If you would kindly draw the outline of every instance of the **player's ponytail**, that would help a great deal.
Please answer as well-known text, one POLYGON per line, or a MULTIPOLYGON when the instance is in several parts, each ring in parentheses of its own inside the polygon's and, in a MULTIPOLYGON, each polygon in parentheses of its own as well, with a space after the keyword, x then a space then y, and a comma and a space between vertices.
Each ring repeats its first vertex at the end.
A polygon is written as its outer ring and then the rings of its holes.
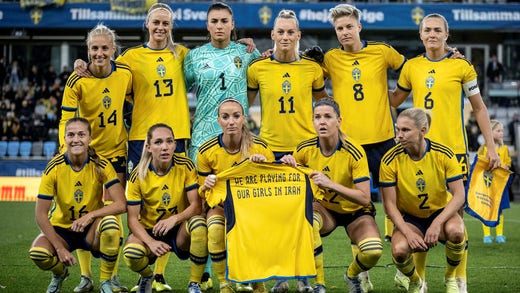
POLYGON ((92 160, 95 164, 95 169, 98 181, 103 184, 106 180, 107 178, 105 174, 102 170, 101 160, 99 156, 93 147, 89 146, 88 149, 88 153, 90 160, 92 160))
POLYGON ((242 126, 241 134, 242 132, 241 141, 241 155, 242 159, 248 158, 250 155, 250 148, 253 143, 253 135, 251 132, 246 122, 242 126))

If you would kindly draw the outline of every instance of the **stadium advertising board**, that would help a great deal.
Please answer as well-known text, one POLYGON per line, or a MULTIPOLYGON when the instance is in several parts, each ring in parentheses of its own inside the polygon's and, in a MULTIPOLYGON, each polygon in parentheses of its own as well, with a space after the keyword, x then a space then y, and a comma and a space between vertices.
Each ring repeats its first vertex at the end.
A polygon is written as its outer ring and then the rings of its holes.
MULTIPOLYGON (((423 16, 432 13, 439 13, 446 17, 452 29, 492 29, 515 30, 520 29, 520 4, 477 4, 471 5, 451 4, 360 4, 356 6, 362 11, 362 21, 364 29, 393 30, 415 30, 423 16)), ((0 28, 61 28, 65 26, 69 28, 90 28, 101 22, 113 28, 135 28, 142 29, 145 17, 145 13, 129 14, 111 10, 110 4, 71 3, 58 7, 29 7, 22 9, 18 3, 0 3, 0 28)), ((273 21, 280 9, 291 9, 295 11, 300 21, 300 26, 304 29, 332 28, 327 18, 329 9, 337 3, 326 3, 229 3, 234 10, 236 26, 240 28, 266 28, 270 29, 273 25, 273 21)), ((206 11, 209 3, 171 3, 172 7, 176 14, 175 27, 189 29, 205 29, 206 11)))

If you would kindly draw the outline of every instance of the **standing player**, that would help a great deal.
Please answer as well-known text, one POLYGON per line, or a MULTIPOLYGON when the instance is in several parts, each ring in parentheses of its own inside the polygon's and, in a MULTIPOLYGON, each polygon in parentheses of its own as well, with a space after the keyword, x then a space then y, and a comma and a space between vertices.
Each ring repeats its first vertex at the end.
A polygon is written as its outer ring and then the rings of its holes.
MULTIPOLYGON (((447 48, 446 40, 449 36, 448 22, 441 14, 430 14, 423 19, 419 28, 420 37, 423 42, 426 52, 419 56, 409 60, 404 66, 399 78, 397 87, 390 97, 392 106, 396 107, 404 101, 411 91, 413 95, 414 107, 426 109, 432 112, 433 120, 428 138, 446 145, 454 151, 460 166, 464 181, 467 181, 468 169, 468 154, 466 134, 463 115, 464 95, 469 99, 478 124, 486 142, 490 169, 500 167, 500 160, 496 151, 492 136, 488 113, 478 87, 477 74, 474 68, 467 60, 450 58, 452 53, 447 48)), ((466 255, 457 270, 457 280, 461 292, 466 292, 466 266, 467 258, 466 255)), ((425 255, 416 266, 424 280, 425 255)))
MULTIPOLYGON (((233 98, 229 98, 222 101, 218 108, 218 122, 224 132, 204 143, 199 149, 197 163, 198 161, 199 183, 201 186, 199 191, 200 195, 204 198, 206 190, 213 188, 216 182, 215 175, 238 164, 243 160, 249 158, 254 161, 274 161, 274 155, 265 142, 257 137, 251 134, 247 125, 245 113, 243 106, 239 101, 233 98)), ((220 283, 220 293, 233 292, 230 285, 226 280, 225 272, 226 270, 226 257, 225 224, 224 210, 222 206, 217 206, 206 211, 206 215, 208 230, 208 247, 209 253, 212 259, 212 266, 220 283)), ((263 283, 252 284, 256 291, 260 291, 259 287, 263 287, 263 283)))
POLYGON ((314 292, 320 293, 325 292, 325 287, 323 269, 323 256, 316 253, 321 247, 321 238, 320 234, 324 237, 333 232, 336 227, 343 226, 349 238, 359 249, 344 276, 351 293, 362 293, 362 288, 358 275, 362 272, 366 271, 375 266, 382 254, 383 246, 375 219, 375 209, 370 200, 370 177, 367 159, 362 147, 347 137, 340 129, 342 121, 338 104, 333 99, 323 99, 315 103, 313 114, 313 122, 315 130, 318 136, 302 142, 298 146, 292 157, 287 155, 281 160, 292 165, 297 163, 307 166, 316 171, 310 174, 312 181, 326 191, 324 199, 314 203, 314 219, 313 223, 315 243, 315 259, 317 270, 317 277, 314 292))
MULTIPOLYGON (((132 88, 132 74, 128 66, 112 60, 116 51, 116 33, 100 23, 88 33, 87 40, 88 54, 91 61, 88 65, 88 69, 91 73, 91 77, 83 78, 75 73, 71 74, 65 86, 62 105, 62 112, 59 129, 60 145, 65 148, 65 126, 68 120, 76 116, 82 117, 88 120, 91 126, 93 139, 91 146, 102 156, 108 159, 114 168, 124 188, 126 184, 126 160, 128 135, 123 120, 123 108, 125 97, 131 94, 132 88)), ((91 259, 90 252, 79 249, 77 253, 81 271, 81 280, 79 285, 75 288, 73 292, 87 292, 92 290, 93 286, 91 275, 91 259)), ((117 261, 112 279, 115 292, 129 290, 120 284, 117 274, 118 261, 117 261)), ((112 201, 110 193, 106 192, 105 199, 108 204, 112 201)), ((124 234, 121 228, 121 241, 124 234)), ((119 216, 118 218, 120 226, 122 222, 119 216)))
POLYGON ((413 293, 423 292, 422 287, 423 280, 415 268, 413 251, 425 251, 436 246, 439 241, 445 241, 447 266, 445 276, 446 293, 459 293, 454 271, 463 258, 465 245, 464 226, 461 216, 457 213, 464 203, 464 189, 460 166, 453 151, 446 146, 425 138, 431 123, 431 118, 424 110, 417 108, 411 108, 402 112, 397 119, 396 126, 398 145, 388 151, 382 159, 380 177, 383 194, 383 202, 385 211, 395 225, 391 243, 393 261, 399 271, 410 278, 408 292, 413 293))
POLYGON ((184 70, 187 87, 196 86, 197 104, 193 120, 193 135, 188 154, 196 163, 197 152, 200 146, 209 139, 222 132, 222 130, 216 120, 218 105, 226 98, 233 97, 241 103, 244 109, 248 109, 246 82, 247 65, 261 54, 256 50, 251 51, 246 45, 235 42, 233 12, 227 4, 220 2, 215 2, 208 8, 206 25, 209 33, 210 42, 200 47, 193 49, 186 57, 184 64, 184 70))
POLYGON ((68 266, 76 265, 76 260, 71 252, 77 249, 89 250, 96 256, 101 258, 100 293, 112 293, 111 277, 118 257, 120 245, 120 226, 115 215, 124 213, 126 209, 124 190, 112 166, 108 160, 99 156, 89 144, 92 140, 90 124, 86 119, 77 117, 68 120, 65 126, 65 135, 66 152, 58 155, 49 162, 43 174, 38 194, 35 213, 36 222, 42 233, 34 241, 29 251, 30 257, 40 269, 52 271, 53 276, 46 293, 60 292, 63 280, 68 276, 68 266), (112 202, 106 206, 103 202, 103 187, 111 194, 112 202))
MULTIPOLYGON (((341 126, 342 131, 349 137, 361 144, 367 155, 369 167, 374 185, 378 186, 380 160, 384 153, 394 145, 394 125, 388 98, 388 86, 387 69, 399 71, 407 59, 386 43, 361 40, 360 35, 362 28, 360 21, 361 14, 357 8, 349 4, 340 4, 329 10, 329 19, 334 27, 337 38, 341 46, 330 50, 325 54, 323 65, 324 75, 331 78, 333 95, 338 103, 345 119, 341 126)), ((373 287, 367 275, 363 273, 360 277, 365 291, 372 291, 373 287)), ((353 246, 353 255, 357 254, 357 248, 353 246)), ((390 230, 390 225, 385 224, 385 230, 390 230)))
POLYGON ((131 270, 141 274, 137 292, 151 293, 154 277, 149 265, 154 262, 156 258, 172 251, 181 259, 191 259, 190 278, 188 288, 188 293, 197 293, 201 292, 199 285, 207 259, 207 231, 205 219, 201 216, 201 200, 197 192, 198 186, 195 164, 185 156, 174 154, 176 146, 172 129, 167 124, 155 124, 149 129, 142 157, 137 167, 132 172, 129 178, 127 192, 128 216, 128 225, 131 232, 123 249, 124 260, 131 270))
POLYGON ((301 36, 298 20, 293 10, 281 10, 275 20, 273 29, 271 33, 271 39, 275 42, 274 53, 269 57, 256 60, 250 64, 247 73, 247 80, 249 105, 253 104, 258 93, 260 94, 262 115, 261 120, 260 137, 265 140, 273 150, 277 159, 293 151, 297 143, 314 135, 312 123, 308 118, 312 116, 312 105, 314 101, 328 96, 324 84, 323 73, 318 63, 307 57, 299 55, 299 43, 301 36))

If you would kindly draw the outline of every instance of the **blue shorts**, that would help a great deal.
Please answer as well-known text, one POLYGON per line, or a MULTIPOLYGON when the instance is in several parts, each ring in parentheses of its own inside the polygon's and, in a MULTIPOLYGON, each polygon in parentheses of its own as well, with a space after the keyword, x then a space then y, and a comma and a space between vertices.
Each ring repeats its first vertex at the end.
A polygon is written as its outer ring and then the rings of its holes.
POLYGON ((77 249, 81 249, 86 250, 91 252, 94 257, 99 258, 102 254, 98 251, 94 251, 86 239, 86 236, 92 225, 92 223, 85 228, 84 232, 75 232, 65 228, 57 226, 53 226, 57 234, 64 239, 67 244, 68 251, 72 252, 77 249))
MULTIPOLYGON (((360 209, 350 213, 340 213, 330 210, 326 209, 332 216, 335 220, 337 226, 342 226, 346 228, 349 225, 355 220, 362 216, 369 215, 375 219, 376 211, 375 207, 371 201, 369 206, 360 209)), ((325 237, 331 234, 334 230, 334 229, 329 232, 325 234, 321 234, 322 237, 325 237)))
MULTIPOLYGON (((190 255, 189 251, 184 251, 177 248, 176 243, 176 238, 180 228, 181 223, 172 228, 166 235, 162 236, 156 236, 153 234, 152 229, 146 229, 147 232, 150 236, 156 240, 164 242, 171 246, 171 251, 175 253, 179 259, 184 260, 188 260, 190 255)), ((149 256, 149 263, 152 264, 155 262, 157 257, 154 254, 153 256, 149 256)))
POLYGON ((469 159, 467 154, 456 154, 456 157, 459 164, 461 168, 461 172, 463 177, 463 183, 466 188, 467 184, 469 173, 469 167, 470 169, 469 163, 469 159))
POLYGON ((403 220, 406 222, 411 224, 416 227, 425 235, 427 230, 430 226, 433 221, 443 210, 444 209, 440 209, 435 212, 430 216, 427 218, 422 218, 403 213, 403 220))
POLYGON ((371 174, 373 184, 375 187, 379 187, 379 172, 381 160, 385 153, 391 148, 397 144, 393 138, 382 142, 371 144, 361 145, 365 151, 368 160, 369 170, 371 174))
POLYGON ((110 158, 108 159, 114 168, 117 174, 118 173, 125 173, 126 171, 126 157, 122 156, 115 156, 117 157, 110 158))

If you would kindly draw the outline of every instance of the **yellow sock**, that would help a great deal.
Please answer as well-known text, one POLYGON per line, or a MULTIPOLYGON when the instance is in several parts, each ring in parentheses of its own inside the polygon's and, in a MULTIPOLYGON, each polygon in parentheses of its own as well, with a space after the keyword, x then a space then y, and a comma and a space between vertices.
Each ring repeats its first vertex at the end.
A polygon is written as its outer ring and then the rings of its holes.
POLYGON ((221 284, 229 282, 225 279, 226 261, 226 256, 225 233, 225 218, 220 215, 215 215, 210 217, 207 221, 208 231, 208 248, 209 254, 211 258, 211 266, 217 278, 221 284))
POLYGON ((80 267, 81 275, 92 277, 91 267, 91 263, 92 257, 91 252, 86 250, 80 249, 78 249, 77 251, 76 249, 77 259, 80 267))
POLYGON ((315 262, 316 272, 315 284, 320 284, 325 285, 324 269, 323 264, 323 251, 322 240, 319 232, 322 227, 322 219, 321 215, 317 212, 313 212, 313 228, 314 250, 314 258, 315 262))
POLYGON ((467 229, 466 226, 464 231, 465 235, 465 243, 464 247, 463 256, 455 270, 455 274, 456 278, 466 282, 467 277, 466 272, 467 267, 468 249, 469 244, 468 239, 467 229))
POLYGON ((428 252, 414 252, 413 255, 415 268, 418 274, 422 280, 425 280, 426 279, 425 275, 426 271, 427 253, 428 252))
POLYGON ((119 224, 120 230, 120 236, 118 254, 117 258, 112 274, 112 276, 117 276, 118 270, 119 265, 121 256, 121 249, 124 237, 124 226, 123 224, 121 215, 116 215, 116 218, 119 224))
POLYGON ((157 259, 154 266, 154 275, 155 275, 159 274, 164 275, 166 268, 168 262, 171 254, 171 252, 169 252, 165 254, 157 258, 157 259))
POLYGON ((418 281, 420 277, 415 268, 414 259, 414 255, 412 254, 409 258, 402 263, 399 263, 396 259, 392 258, 394 263, 399 271, 401 271, 405 276, 409 277, 410 281, 412 282, 416 282, 418 281))
POLYGON ((107 280, 111 278, 119 253, 120 247, 120 226, 118 221, 115 216, 105 216, 100 222, 98 227, 98 231, 100 239, 100 251, 101 255, 100 274, 100 282, 107 280))
POLYGON ((464 250, 465 244, 465 240, 460 243, 453 243, 449 241, 446 241, 445 248, 447 263, 446 271, 445 276, 447 278, 455 278, 455 270, 460 263, 463 258, 465 249, 464 250))
MULTIPOLYGON (((349 266, 347 273, 348 278, 355 278, 360 273, 368 270, 376 265, 378 261, 382 254, 383 246, 380 238, 373 237, 364 239, 357 244, 359 251, 349 266)), ((352 247, 353 253, 355 248, 352 247)))
POLYGON ((393 223, 388 216, 385 216, 384 222, 385 232, 385 236, 387 236, 391 237, 393 233, 394 225, 393 223))
POLYGON ((499 223, 496 227, 496 236, 503 236, 504 222, 504 216, 505 215, 501 214, 499 219, 499 223))
POLYGON ((491 236, 491 229, 490 227, 485 225, 486 224, 482 224, 482 226, 484 237, 489 236, 491 236))
POLYGON ((192 282, 200 283, 204 271, 208 256, 208 232, 206 224, 206 219, 201 216, 194 216, 188 220, 187 225, 187 229, 190 235, 190 261, 191 259, 190 268, 190 277, 189 281, 192 282))
POLYGON ((52 271, 56 275, 62 275, 64 272, 65 267, 64 267, 63 263, 59 262, 58 256, 53 256, 47 249, 40 247, 32 247, 29 251, 30 258, 40 269, 44 270, 48 270, 52 271))
POLYGON ((123 249, 123 258, 127 266, 133 271, 138 273, 142 276, 149 277, 153 275, 153 271, 151 269, 149 265, 149 259, 146 254, 146 248, 142 245, 135 243, 127 243, 123 249))

